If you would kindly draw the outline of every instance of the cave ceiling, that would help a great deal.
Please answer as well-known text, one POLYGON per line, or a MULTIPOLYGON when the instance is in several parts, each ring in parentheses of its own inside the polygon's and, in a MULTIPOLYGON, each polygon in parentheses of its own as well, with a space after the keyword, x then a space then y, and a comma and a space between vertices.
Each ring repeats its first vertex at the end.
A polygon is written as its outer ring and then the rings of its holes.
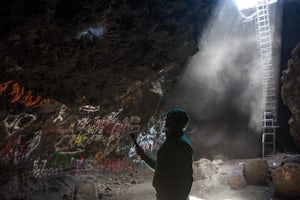
POLYGON ((200 0, 174 1, 156 0, 104 0, 100 1, 92 0, 81 1, 77 0, 56 0, 49 1, 31 0, 13 1, 0 1, 0 30, 0 79, 1 83, 8 82, 18 84, 19 89, 29 90, 38 95, 56 100, 67 105, 85 104, 109 106, 119 102, 125 107, 132 102, 141 91, 153 87, 152 81, 163 80, 170 72, 180 68, 188 57, 198 52, 198 36, 217 1, 200 0))

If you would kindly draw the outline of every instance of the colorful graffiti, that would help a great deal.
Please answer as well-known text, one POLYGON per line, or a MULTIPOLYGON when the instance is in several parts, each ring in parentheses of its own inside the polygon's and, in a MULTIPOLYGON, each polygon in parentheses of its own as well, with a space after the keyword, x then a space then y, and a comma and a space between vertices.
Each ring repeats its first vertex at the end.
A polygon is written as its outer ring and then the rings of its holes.
POLYGON ((89 172, 103 173, 108 172, 119 173, 131 171, 133 170, 132 163, 128 156, 122 156, 124 157, 106 159, 103 152, 97 152, 95 156, 89 158, 85 158, 79 154, 64 154, 60 152, 55 152, 55 158, 53 164, 49 163, 47 159, 41 160, 39 156, 33 163, 33 168, 32 173, 35 178, 38 178, 50 176, 57 176, 62 175, 66 173, 72 174, 76 176, 80 176, 84 173, 89 172))
MULTIPOLYGON (((140 117, 136 116, 127 116, 120 118, 121 109, 115 112, 108 113, 102 113, 100 106, 95 106, 85 105, 75 110, 65 105, 56 102, 52 104, 55 107, 54 112, 46 117, 39 114, 28 113, 12 114, 6 113, 2 119, 2 124, 0 124, 0 130, 3 129, 0 135, 2 139, 0 143, 0 166, 14 165, 31 163, 32 176, 38 179, 47 176, 59 176, 68 173, 76 176, 80 176, 84 173, 89 172, 103 173, 107 172, 120 173, 133 170, 134 165, 139 165, 144 163, 136 155, 133 142, 129 135, 133 133, 137 136, 137 142, 149 153, 156 151, 164 139, 163 128, 163 120, 159 119, 151 119, 144 131, 141 130, 140 117)), ((1 85, 1 95, 11 90, 7 89, 12 86, 14 82, 7 82, 1 85)), ((19 87, 20 91, 24 89, 19 87)))
POLYGON ((17 102, 22 104, 26 107, 39 107, 45 103, 50 101, 50 99, 45 99, 40 96, 34 96, 31 90, 27 91, 24 90, 26 89, 18 84, 20 83, 17 83, 12 80, 6 82, 0 83, 0 96, 11 96, 10 103, 17 103, 17 102))
MULTIPOLYGON (((56 152, 61 152, 56 156, 64 165, 70 161, 70 159, 77 157, 76 168, 78 172, 77 175, 80 175, 79 171, 87 168, 91 170, 99 172, 104 169, 108 169, 113 172, 118 172, 124 170, 131 170, 133 165, 143 165, 143 162, 137 157, 134 146, 129 135, 132 133, 137 135, 138 144, 149 154, 155 154, 161 144, 165 139, 165 135, 163 130, 164 124, 163 118, 156 119, 152 118, 147 125, 149 131, 141 131, 141 127, 139 123, 141 119, 137 116, 124 117, 122 120, 117 117, 122 110, 121 108, 118 112, 113 112, 100 118, 100 115, 91 116, 80 112, 77 119, 67 118, 70 120, 56 121, 56 124, 69 124, 68 132, 65 128, 61 133, 62 137, 55 145, 56 152), (83 157, 79 158, 79 155, 86 155, 90 152, 94 152, 93 156, 89 155, 89 159, 82 159, 83 157)), ((101 106, 94 107, 90 106, 86 106, 86 108, 92 108, 85 112, 92 113, 99 112, 101 106)), ((55 165, 58 166, 60 163, 56 161, 55 165)), ((79 111, 83 111, 85 109, 80 108, 79 111)), ((66 116, 69 114, 65 113, 63 114, 66 116)))
POLYGON ((6 161, 7 163, 11 163, 12 160, 14 164, 19 164, 26 161, 29 157, 32 152, 37 148, 40 143, 41 139, 41 131, 37 131, 33 137, 27 140, 25 139, 27 135, 21 134, 16 137, 15 138, 12 134, 8 134, 6 138, 6 145, 2 149, 0 152, 0 157, 2 161, 6 161))
MULTIPOLYGON (((147 130, 149 131, 145 132, 137 131, 137 143, 149 154, 155 156, 156 153, 160 146, 165 140, 166 138, 164 130, 164 124, 165 122, 161 116, 157 119, 153 117, 150 119, 147 125, 148 129, 147 130)), ((141 166, 145 166, 145 164, 136 154, 135 147, 134 143, 130 148, 128 152, 128 156, 132 161, 134 165, 141 166)))
MULTIPOLYGON (((128 140, 127 137, 130 133, 135 133, 139 131, 140 127, 139 122, 140 118, 136 116, 127 117, 122 120, 118 119, 118 114, 122 111, 121 109, 117 112, 113 112, 100 118, 99 114, 92 117, 84 115, 84 112, 95 112, 99 111, 99 107, 94 107, 94 110, 92 106, 84 107, 89 109, 87 110, 80 108, 79 110, 80 112, 78 118, 69 118, 64 121, 64 116, 69 115, 66 113, 67 107, 62 106, 56 119, 60 119, 52 121, 58 126, 64 124, 65 127, 67 123, 69 132, 64 129, 64 133, 68 132, 73 134, 66 134, 58 133, 63 136, 54 144, 55 151, 59 151, 66 154, 75 153, 79 153, 84 152, 87 147, 93 148, 96 150, 100 149, 104 149, 104 154, 107 156, 113 153, 117 155, 124 155, 124 151, 127 148, 123 141, 129 142, 130 138, 128 140)), ((55 131, 60 130, 56 128, 55 131)))

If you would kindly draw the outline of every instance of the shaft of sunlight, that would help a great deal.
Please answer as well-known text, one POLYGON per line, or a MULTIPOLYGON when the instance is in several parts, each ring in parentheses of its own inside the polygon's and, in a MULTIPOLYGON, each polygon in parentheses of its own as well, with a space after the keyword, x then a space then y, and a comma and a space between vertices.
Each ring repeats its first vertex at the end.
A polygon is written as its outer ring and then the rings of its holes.
POLYGON ((267 1, 268 4, 271 4, 277 2, 277 0, 235 0, 237 6, 239 10, 241 10, 255 7, 258 2, 267 1))

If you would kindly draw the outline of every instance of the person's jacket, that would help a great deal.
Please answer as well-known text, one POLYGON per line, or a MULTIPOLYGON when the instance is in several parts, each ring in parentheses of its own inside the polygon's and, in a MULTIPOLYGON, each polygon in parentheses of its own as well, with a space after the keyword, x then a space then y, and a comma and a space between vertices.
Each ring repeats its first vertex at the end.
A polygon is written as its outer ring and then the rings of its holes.
POLYGON ((157 162, 148 157, 145 161, 149 166, 155 170, 153 181, 153 187, 155 188, 156 192, 157 199, 162 200, 187 200, 192 185, 193 179, 193 170, 192 166, 193 162, 193 150, 190 142, 186 136, 182 133, 168 137, 166 141, 162 144, 157 154, 157 162))

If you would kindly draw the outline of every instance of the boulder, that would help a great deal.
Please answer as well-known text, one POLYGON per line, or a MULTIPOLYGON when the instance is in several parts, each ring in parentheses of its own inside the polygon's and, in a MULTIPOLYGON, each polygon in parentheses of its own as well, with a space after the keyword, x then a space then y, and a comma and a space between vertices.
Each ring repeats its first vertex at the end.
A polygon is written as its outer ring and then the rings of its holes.
POLYGON ((300 88, 300 43, 293 49, 292 53, 292 57, 288 62, 288 68, 282 72, 281 82, 282 82, 281 94, 284 104, 287 105, 292 114, 292 118, 289 121, 290 129, 290 133, 294 142, 295 147, 299 150, 300 150, 300 97, 299 99, 300 93, 299 94, 300 88))
POLYGON ((240 175, 235 175, 230 177, 228 182, 229 186, 233 189, 241 189, 245 188, 247 184, 244 177, 240 175))
POLYGON ((289 165, 291 166, 286 165, 282 166, 271 171, 272 173, 272 177, 274 188, 275 195, 287 198, 300 198, 300 164, 296 165, 289 165))
POLYGON ((207 159, 203 158, 198 161, 195 161, 193 165, 194 176, 194 180, 201 180, 211 178, 213 175, 217 174, 218 170, 218 165, 207 159))
POLYGON ((268 164, 266 160, 260 159, 254 159, 252 160, 248 160, 244 163, 243 174, 248 185, 263 185, 267 184, 268 174, 268 164))
POLYGON ((87 183, 87 184, 80 185, 80 187, 77 187, 77 191, 75 191, 75 192, 77 199, 87 199, 94 200, 99 199, 99 195, 100 196, 96 191, 96 189, 95 184, 91 183, 87 183))

